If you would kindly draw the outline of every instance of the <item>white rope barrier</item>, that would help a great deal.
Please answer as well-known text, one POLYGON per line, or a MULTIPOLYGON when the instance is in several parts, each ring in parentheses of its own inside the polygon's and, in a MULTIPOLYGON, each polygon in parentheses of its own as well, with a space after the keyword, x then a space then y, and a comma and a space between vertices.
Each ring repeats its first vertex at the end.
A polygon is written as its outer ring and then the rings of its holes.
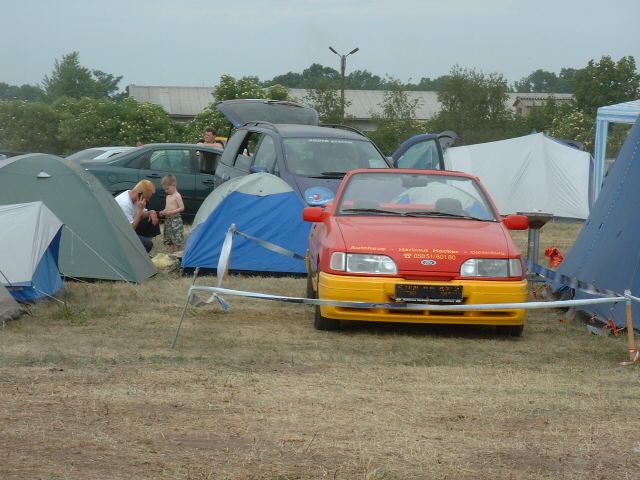
POLYGON ((627 302, 628 306, 632 301, 640 303, 640 298, 632 295, 629 290, 625 290, 624 294, 609 291, 605 292, 594 291, 589 287, 589 293, 601 297, 587 299, 488 304, 468 304, 454 303, 445 305, 432 303, 392 302, 376 302, 348 301, 325 299, 313 299, 301 297, 293 297, 230 289, 222 287, 222 282, 228 270, 231 254, 234 233, 252 241, 256 241, 264 247, 281 254, 296 257, 300 256, 281 247, 256 238, 238 231, 233 223, 226 234, 218 262, 216 287, 212 287, 195 284, 199 269, 195 270, 193 281, 189 290, 179 325, 171 346, 175 347, 180 329, 188 304, 200 305, 211 303, 216 299, 226 313, 230 305, 220 296, 221 294, 261 300, 277 301, 298 304, 327 306, 364 309, 379 309, 417 311, 474 311, 523 309, 528 310, 573 307, 588 305, 627 302), (197 291, 212 293, 210 298, 203 302, 193 293, 197 291))
MULTIPOLYGON (((504 303, 490 304, 452 304, 446 305, 415 303, 397 303, 393 302, 381 303, 354 301, 345 301, 321 299, 312 299, 301 297, 291 297, 230 289, 219 287, 213 287, 193 285, 189 291, 189 296, 194 291, 203 291, 234 296, 291 303, 352 308, 410 310, 422 311, 426 310, 433 311, 463 311, 529 309, 563 308, 594 304, 616 303, 628 300, 626 296, 596 298, 592 299, 570 300, 539 302, 504 303)), ((631 300, 640 302, 639 298, 629 296, 631 300)))

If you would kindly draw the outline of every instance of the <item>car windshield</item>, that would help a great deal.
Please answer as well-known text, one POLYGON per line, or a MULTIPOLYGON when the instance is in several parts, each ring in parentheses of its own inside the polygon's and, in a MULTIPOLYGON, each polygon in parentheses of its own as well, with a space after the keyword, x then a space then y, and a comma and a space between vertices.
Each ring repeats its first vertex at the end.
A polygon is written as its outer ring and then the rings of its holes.
POLYGON ((339 200, 338 213, 344 215, 393 215, 402 216, 464 218, 473 220, 496 221, 496 216, 485 195, 475 180, 470 178, 450 175, 443 175, 385 172, 371 172, 352 175, 339 200))
POLYGON ((389 168, 389 165, 371 142, 364 140, 333 138, 285 138, 283 141, 285 160, 288 169, 292 174, 309 177, 340 178, 348 171, 360 168, 389 168))

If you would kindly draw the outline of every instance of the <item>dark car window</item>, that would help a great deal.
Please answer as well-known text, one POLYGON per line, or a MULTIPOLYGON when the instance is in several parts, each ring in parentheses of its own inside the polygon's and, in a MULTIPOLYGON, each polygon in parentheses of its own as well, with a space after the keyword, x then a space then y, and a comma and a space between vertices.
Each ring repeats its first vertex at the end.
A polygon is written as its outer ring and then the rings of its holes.
POLYGON ((306 176, 316 176, 321 175, 325 172, 345 172, 359 168, 388 168, 388 164, 372 143, 364 140, 343 139, 337 138, 285 138, 283 142, 286 164, 288 169, 292 174, 306 176))
POLYGON ((130 160, 126 164, 126 168, 139 169, 148 169, 149 162, 149 158, 151 154, 149 150, 141 153, 130 160))
POLYGON ((253 166, 263 168, 268 172, 272 172, 276 161, 276 152, 275 143, 272 137, 267 135, 264 135, 256 153, 253 166))
POLYGON ((191 165, 190 150, 157 150, 150 155, 149 162, 149 169, 159 171, 165 171, 177 173, 190 173, 192 170, 191 165))
POLYGON ((245 138, 238 153, 241 154, 251 156, 255 154, 257 150, 257 147, 261 140, 263 136, 263 134, 259 132, 249 132, 245 138))
POLYGON ((440 169, 440 157, 435 138, 431 140, 426 140, 411 146, 398 160, 398 168, 432 169, 440 169))
POLYGON ((200 164, 200 172, 207 174, 214 174, 218 163, 220 158, 220 154, 212 152, 201 150, 195 152, 198 156, 200 164))

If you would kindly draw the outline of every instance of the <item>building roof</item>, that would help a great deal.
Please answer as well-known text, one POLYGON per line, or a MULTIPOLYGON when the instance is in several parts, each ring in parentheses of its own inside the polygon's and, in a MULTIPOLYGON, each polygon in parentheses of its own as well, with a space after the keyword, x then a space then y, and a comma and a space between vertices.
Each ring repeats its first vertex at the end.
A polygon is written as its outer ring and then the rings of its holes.
MULTIPOLYGON (((160 105, 173 117, 193 117, 204 110, 204 108, 214 101, 213 93, 214 87, 155 86, 147 86, 129 85, 129 96, 139 101, 152 103, 160 105)), ((386 91, 380 90, 345 90, 345 99, 347 103, 346 115, 355 119, 366 120, 371 119, 373 114, 382 114, 382 105, 386 91)), ((418 100, 416 111, 416 119, 423 120, 431 118, 440 111, 441 105, 437 97, 437 92, 429 91, 406 91, 409 100, 418 100)), ((572 94, 516 93, 508 93, 508 98, 505 103, 507 107, 512 110, 518 100, 523 101, 544 101, 550 96, 563 101, 573 98, 572 94)), ((289 89, 290 96, 304 104, 308 89, 289 89)))
POLYGON ((178 117, 192 117, 203 111, 206 106, 214 101, 213 92, 213 87, 194 87, 172 86, 147 86, 129 85, 129 96, 134 98, 138 101, 152 103, 162 106, 171 116, 178 117))

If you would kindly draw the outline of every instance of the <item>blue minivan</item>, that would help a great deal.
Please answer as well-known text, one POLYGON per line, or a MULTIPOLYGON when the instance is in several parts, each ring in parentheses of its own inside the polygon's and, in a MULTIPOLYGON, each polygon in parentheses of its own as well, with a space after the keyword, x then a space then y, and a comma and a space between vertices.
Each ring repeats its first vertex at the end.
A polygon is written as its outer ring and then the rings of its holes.
MULTIPOLYGON (((312 108, 290 102, 267 100, 242 100, 221 101, 217 106, 237 130, 229 140, 215 171, 216 186, 232 178, 258 172, 267 172, 281 177, 310 204, 321 205, 331 200, 346 172, 361 168, 391 168, 395 162, 384 155, 370 139, 356 129, 335 125, 319 125, 318 113, 312 108)), ((442 156, 437 139, 428 141, 442 156)), ((432 168, 443 169, 442 162, 432 168)))

